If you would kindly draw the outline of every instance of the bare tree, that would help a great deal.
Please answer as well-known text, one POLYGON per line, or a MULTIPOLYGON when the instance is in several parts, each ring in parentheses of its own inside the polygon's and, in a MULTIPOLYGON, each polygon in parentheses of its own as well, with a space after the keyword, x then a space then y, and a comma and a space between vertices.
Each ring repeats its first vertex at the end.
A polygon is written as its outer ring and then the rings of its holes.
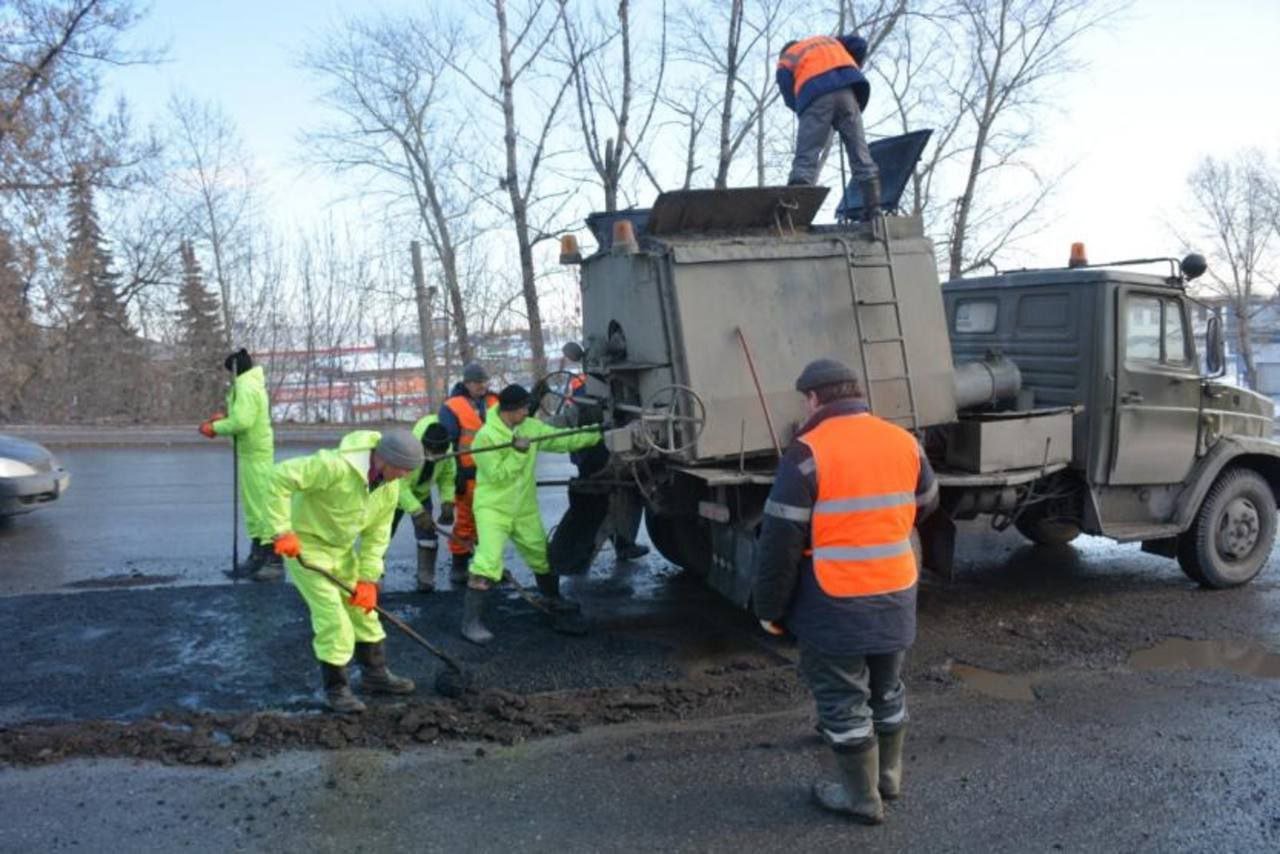
POLYGON ((1243 381, 1249 388, 1257 388, 1257 373, 1252 340, 1258 315, 1266 309, 1274 310, 1280 273, 1280 253, 1276 245, 1280 240, 1275 205, 1276 188, 1280 185, 1280 174, 1269 165, 1260 150, 1249 149, 1228 160, 1206 157, 1188 177, 1188 186, 1197 211, 1197 237, 1209 242, 1207 288, 1224 302, 1234 321, 1238 350, 1244 365, 1243 381))
POLYGON ((387 192, 394 200, 410 200, 442 274, 461 361, 474 358, 469 329, 466 284, 460 274, 459 255, 480 232, 474 222, 474 208, 488 194, 469 191, 475 182, 466 172, 474 145, 470 111, 446 98, 454 81, 446 77, 462 47, 459 27, 442 20, 405 17, 349 22, 306 56, 305 63, 329 84, 323 100, 338 116, 336 123, 306 136, 317 159, 341 171, 365 172, 387 179, 387 192))

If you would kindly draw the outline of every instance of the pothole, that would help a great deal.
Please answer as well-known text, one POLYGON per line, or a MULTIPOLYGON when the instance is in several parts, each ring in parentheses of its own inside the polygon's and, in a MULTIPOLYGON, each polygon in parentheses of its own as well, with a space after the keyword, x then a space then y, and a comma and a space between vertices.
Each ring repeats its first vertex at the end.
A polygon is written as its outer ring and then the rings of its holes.
POLYGON ((1224 670, 1242 675, 1271 679, 1280 678, 1280 655, 1259 643, 1245 640, 1191 640, 1183 638, 1170 638, 1153 647, 1130 654, 1129 663, 1134 670, 1224 670))
POLYGON ((952 662, 948 666, 948 671, 968 687, 983 695, 1002 700, 1021 702, 1033 702, 1037 699, 1033 689, 1033 681, 1031 675, 1005 674, 966 664, 952 662))

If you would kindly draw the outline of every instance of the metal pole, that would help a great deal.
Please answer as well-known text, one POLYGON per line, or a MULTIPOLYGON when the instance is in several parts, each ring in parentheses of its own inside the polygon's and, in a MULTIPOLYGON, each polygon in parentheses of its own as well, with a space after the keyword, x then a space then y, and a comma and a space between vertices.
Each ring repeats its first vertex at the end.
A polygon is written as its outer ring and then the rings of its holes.
POLYGON ((238 436, 233 435, 233 562, 231 570, 234 576, 239 564, 238 536, 239 530, 239 488, 238 465, 238 436))
POLYGON ((779 440, 774 427, 771 412, 758 377, 751 352, 745 335, 740 326, 735 331, 740 341, 763 412, 767 428, 777 456, 781 459, 783 454, 779 440))
MULTIPOLYGON (((439 456, 428 456, 427 461, 436 463, 465 456, 510 448, 514 446, 514 441, 496 445, 483 447, 478 449, 473 447, 466 450, 453 452, 439 456)), ((590 426, 557 432, 536 437, 527 437, 531 443, 535 443, 548 440, 602 430, 601 425, 592 425, 590 426)))

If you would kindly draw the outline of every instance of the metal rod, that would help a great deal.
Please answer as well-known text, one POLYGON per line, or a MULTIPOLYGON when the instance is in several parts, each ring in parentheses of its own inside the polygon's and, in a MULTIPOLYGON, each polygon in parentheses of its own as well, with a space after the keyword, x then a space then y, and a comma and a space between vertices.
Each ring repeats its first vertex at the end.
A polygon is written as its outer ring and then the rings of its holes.
MULTIPOLYGON (((496 445, 488 446, 479 449, 471 448, 464 451, 457 451, 439 456, 427 456, 427 461, 435 463, 470 455, 510 448, 514 446, 514 441, 496 445)), ((527 437, 528 441, 532 443, 591 432, 598 432, 603 429, 602 425, 590 425, 590 426, 557 432, 536 437, 527 437)))
POLYGON ((239 490, 238 453, 238 436, 233 434, 233 560, 231 571, 234 575, 239 565, 239 490))
MULTIPOLYGON (((400 619, 376 604, 373 609, 381 616, 412 639, 424 647, 458 674, 463 674, 463 670, 460 664, 451 656, 427 640, 400 619)), ((327 570, 312 564, 299 556, 297 560, 301 566, 324 577, 344 592, 350 596, 354 596, 354 589, 339 579, 327 570)))
POLYGON ((740 326, 735 328, 736 333, 740 341, 748 366, 764 415, 769 434, 777 455, 780 460, 783 454, 779 440, 775 430, 771 412, 758 377, 751 351, 744 332, 740 326))

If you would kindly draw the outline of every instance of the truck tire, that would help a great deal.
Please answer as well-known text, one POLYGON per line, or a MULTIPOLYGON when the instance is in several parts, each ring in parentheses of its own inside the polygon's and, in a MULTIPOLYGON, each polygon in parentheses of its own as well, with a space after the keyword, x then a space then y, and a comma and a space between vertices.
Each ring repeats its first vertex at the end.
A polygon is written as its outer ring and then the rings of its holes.
POLYGON ((1257 473, 1247 468, 1230 468, 1219 476, 1202 503, 1191 528, 1178 538, 1178 562, 1186 575, 1203 586, 1214 589, 1230 588, 1248 583, 1263 569, 1271 553, 1277 527, 1275 497, 1268 483, 1257 473))
POLYGON ((650 540, 662 556, 672 563, 692 572, 705 574, 711 565, 711 550, 709 534, 700 518, 686 516, 657 514, 645 510, 645 524, 650 540))
POLYGON ((1038 545, 1051 546, 1059 546, 1068 544, 1080 535, 1081 529, 1078 523, 1069 520, 1057 518, 1047 518, 1043 510, 1038 510, 1034 504, 1021 514, 1014 523, 1015 527, 1025 538, 1038 545))

